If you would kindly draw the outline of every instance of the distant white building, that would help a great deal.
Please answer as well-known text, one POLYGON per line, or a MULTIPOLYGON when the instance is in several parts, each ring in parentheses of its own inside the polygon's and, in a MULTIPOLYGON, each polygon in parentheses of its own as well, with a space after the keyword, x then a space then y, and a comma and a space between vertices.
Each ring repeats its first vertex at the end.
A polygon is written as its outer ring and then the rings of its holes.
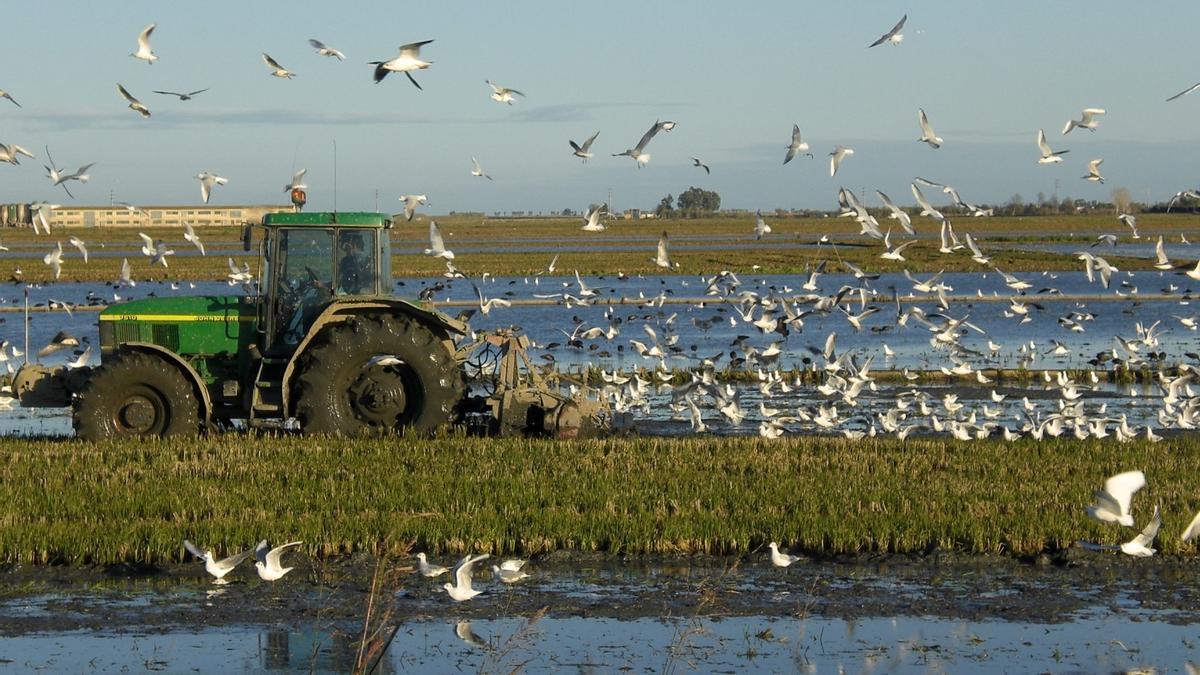
MULTIPOLYGON (((65 205, 53 210, 49 225, 56 227, 89 228, 137 228, 181 226, 185 222, 199 228, 221 226, 240 226, 248 222, 257 224, 267 213, 289 213, 295 210, 292 205, 217 205, 150 205, 130 208, 121 205, 107 206, 81 206, 65 205)), ((0 204, 0 226, 14 227, 31 225, 31 211, 26 204, 0 204)))

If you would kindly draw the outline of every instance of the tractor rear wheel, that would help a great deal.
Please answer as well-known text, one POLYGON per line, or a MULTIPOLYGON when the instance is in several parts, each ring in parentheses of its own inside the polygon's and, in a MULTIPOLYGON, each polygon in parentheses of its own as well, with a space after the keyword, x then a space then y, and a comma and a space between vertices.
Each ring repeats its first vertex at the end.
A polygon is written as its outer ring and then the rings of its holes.
POLYGON ((429 432, 452 419, 463 396, 465 380, 452 355, 442 344, 443 338, 426 327, 404 316, 375 315, 354 317, 324 330, 302 358, 298 376, 294 411, 305 434, 330 434, 347 436, 376 435, 408 429, 421 433, 429 432))
POLYGON ((157 356, 134 352, 123 352, 95 370, 75 399, 73 421, 77 436, 88 441, 114 437, 160 437, 180 435, 197 435, 201 429, 199 404, 193 386, 176 366, 157 356))

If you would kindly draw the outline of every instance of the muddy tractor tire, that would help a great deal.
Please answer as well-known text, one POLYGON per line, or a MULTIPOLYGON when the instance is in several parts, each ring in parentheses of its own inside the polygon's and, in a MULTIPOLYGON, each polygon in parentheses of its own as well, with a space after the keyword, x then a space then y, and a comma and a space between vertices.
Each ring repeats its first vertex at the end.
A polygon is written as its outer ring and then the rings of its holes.
POLYGON ((403 429, 425 434, 452 420, 463 398, 465 379, 452 354, 443 344, 443 337, 425 326, 405 316, 372 315, 353 317, 344 322, 325 328, 301 359, 293 408, 303 433, 349 436, 377 436, 403 429))
POLYGON ((77 436, 87 441, 118 437, 144 437, 195 436, 201 431, 200 408, 193 385, 177 367, 160 357, 143 353, 125 352, 115 356, 109 361, 95 370, 75 399, 73 421, 77 436))

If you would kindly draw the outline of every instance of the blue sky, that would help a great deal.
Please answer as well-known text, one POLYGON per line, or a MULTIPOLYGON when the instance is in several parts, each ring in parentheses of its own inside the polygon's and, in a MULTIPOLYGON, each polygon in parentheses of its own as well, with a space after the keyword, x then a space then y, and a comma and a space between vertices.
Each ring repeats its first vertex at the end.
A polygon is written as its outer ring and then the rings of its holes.
POLYGON ((207 169, 231 179, 214 193, 213 204, 282 201, 293 166, 309 168, 310 208, 333 207, 333 143, 338 143, 338 209, 368 209, 399 210, 398 194, 426 193, 435 212, 579 209, 612 196, 613 208, 653 207, 662 196, 694 185, 721 193, 724 206, 744 208, 834 208, 838 186, 887 192, 899 203, 912 204, 907 185, 915 175, 954 184, 968 202, 989 202, 1054 193, 1107 200, 1112 187, 1127 186, 1137 199, 1161 199, 1196 183, 1200 91, 1168 104, 1163 99, 1200 80, 1193 32, 1200 10, 1194 2, 856 2, 788 2, 355 2, 138 2, 7 3, 0 15, 9 27, 0 82, 25 108, 0 101, 0 142, 21 144, 39 157, 16 166, 0 164, 0 201, 69 201, 40 169, 47 144, 60 166, 96 162, 91 183, 74 190, 77 204, 106 203, 110 197, 142 204, 199 202, 197 172, 207 169), (366 61, 390 59, 400 43, 435 39, 421 54, 435 65, 416 75, 423 92, 395 74, 376 86, 366 61), (629 158, 608 156, 631 146, 657 118, 677 120, 678 128, 653 139, 650 165, 638 171, 629 158), (1063 124, 1086 107, 1107 108, 1098 131, 1059 136, 1063 124), (780 166, 793 122, 799 124, 816 157, 780 166), (1034 137, 1044 127, 1054 148, 1070 149, 1062 165, 1038 166, 1034 137), (129 57, 142 27, 157 22, 152 44, 160 60, 152 66, 129 57), (946 144, 937 151, 916 142, 920 106, 946 144), (527 93, 511 107, 491 102, 485 78, 527 93), (597 130, 596 157, 586 165, 570 155, 567 139, 582 140, 597 130), (904 44, 865 48, 907 12, 904 44), (838 142, 857 150, 831 180, 826 155, 838 142), (116 95, 119 81, 155 113, 143 121, 116 95), (272 78, 258 55, 265 50, 298 75, 291 81, 272 78), (317 56, 305 41, 312 36, 347 53, 345 63, 317 56), (1104 158, 1105 186, 1082 181, 1088 159, 1104 158), (151 93, 153 89, 183 91, 212 89, 187 103, 151 93), (470 177, 473 155, 496 180, 470 177), (711 177, 690 165, 693 154, 712 166, 711 177))

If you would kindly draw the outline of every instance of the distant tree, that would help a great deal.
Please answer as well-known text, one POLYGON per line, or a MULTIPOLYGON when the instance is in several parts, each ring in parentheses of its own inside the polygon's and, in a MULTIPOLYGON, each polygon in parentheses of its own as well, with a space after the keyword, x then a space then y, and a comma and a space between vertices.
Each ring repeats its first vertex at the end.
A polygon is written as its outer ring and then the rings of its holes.
POLYGON ((1131 205, 1132 201, 1129 189, 1124 187, 1117 187, 1112 189, 1111 195, 1114 208, 1117 214, 1128 213, 1131 211, 1131 205))
POLYGON ((659 203, 654 212, 657 217, 662 218, 669 217, 675 209, 673 203, 674 199, 672 195, 668 194, 659 203))
POLYGON ((570 208, 564 208, 561 213, 562 216, 569 217, 574 215, 574 211, 570 208))
POLYGON ((679 195, 677 202, 678 209, 687 217, 699 217, 703 215, 711 215, 720 209, 720 196, 716 192, 704 190, 693 186, 679 195))

